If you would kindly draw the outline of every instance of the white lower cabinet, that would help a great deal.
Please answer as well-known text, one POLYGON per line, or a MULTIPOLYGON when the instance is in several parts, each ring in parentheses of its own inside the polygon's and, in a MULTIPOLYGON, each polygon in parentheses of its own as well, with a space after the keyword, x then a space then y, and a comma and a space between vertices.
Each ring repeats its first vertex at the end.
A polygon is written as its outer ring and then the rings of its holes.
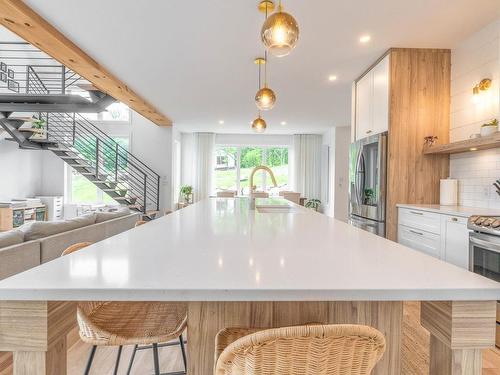
POLYGON ((399 243, 437 258, 440 258, 440 236, 432 233, 400 225, 398 232, 398 241, 399 243))
POLYGON ((469 232, 467 228, 467 218, 444 215, 442 215, 441 228, 442 229, 441 236, 441 245, 443 257, 445 261, 467 269, 469 268, 469 232))
POLYGON ((468 269, 469 263, 469 232, 467 228, 467 217, 454 216, 421 210, 414 208, 399 208, 398 213, 398 242, 401 244, 435 257, 463 268, 468 269))

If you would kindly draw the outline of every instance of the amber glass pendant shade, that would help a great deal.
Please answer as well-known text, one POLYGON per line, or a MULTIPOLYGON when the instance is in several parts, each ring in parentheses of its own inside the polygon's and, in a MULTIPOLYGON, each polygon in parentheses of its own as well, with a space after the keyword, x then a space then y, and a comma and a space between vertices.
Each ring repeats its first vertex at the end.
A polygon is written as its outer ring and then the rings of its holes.
POLYGON ((257 92, 255 98, 255 102, 257 106, 260 110, 269 110, 273 108, 276 102, 276 96, 274 92, 270 89, 266 87, 264 87, 257 92))
POLYGON ((258 118, 253 121, 252 125, 252 129, 257 133, 263 133, 267 127, 266 121, 259 116, 258 118))
POLYGON ((297 21, 290 14, 280 11, 278 11, 267 18, 262 27, 261 32, 261 38, 263 43, 270 53, 278 57, 282 57, 288 55, 295 47, 299 38, 299 27, 297 21))

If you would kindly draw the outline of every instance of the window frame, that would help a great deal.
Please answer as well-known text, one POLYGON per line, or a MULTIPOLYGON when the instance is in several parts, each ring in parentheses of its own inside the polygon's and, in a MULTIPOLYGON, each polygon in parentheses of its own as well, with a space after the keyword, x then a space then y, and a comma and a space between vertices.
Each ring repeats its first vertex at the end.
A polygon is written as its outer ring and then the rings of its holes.
MULTIPOLYGON (((291 161, 290 159, 292 147, 291 145, 281 144, 273 145, 275 144, 268 144, 264 145, 258 144, 241 144, 223 143, 219 143, 215 145, 214 156, 215 163, 216 163, 216 153, 218 148, 231 147, 236 148, 236 189, 237 195, 241 193, 241 152, 242 148, 252 147, 253 148, 259 148, 263 150, 262 156, 261 165, 267 165, 268 150, 272 148, 278 148, 287 149, 288 155, 288 181, 287 185, 291 187, 291 161)), ((262 180, 261 185, 265 191, 267 188, 267 182, 268 174, 262 174, 262 180)), ((216 183, 215 172, 216 174, 215 164, 213 168, 212 171, 213 176, 212 180, 214 181, 213 187, 216 194, 218 187, 217 189, 216 183)))

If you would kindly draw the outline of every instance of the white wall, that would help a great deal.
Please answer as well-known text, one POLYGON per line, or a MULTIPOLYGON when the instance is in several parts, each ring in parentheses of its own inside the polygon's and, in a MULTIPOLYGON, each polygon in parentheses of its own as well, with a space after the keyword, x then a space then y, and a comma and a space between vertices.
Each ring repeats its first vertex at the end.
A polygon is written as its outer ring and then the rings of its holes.
MULTIPOLYGON (((323 212, 327 215, 342 221, 347 222, 348 216, 348 174, 349 150, 351 129, 349 125, 346 127, 333 127, 323 135, 323 146, 330 146, 329 161, 330 179, 328 197, 328 204, 323 204, 323 212)), ((326 185, 324 179, 322 182, 322 189, 326 185)), ((323 192, 322 196, 327 193, 323 192)))
POLYGON ((42 151, 23 150, 19 149, 17 143, 4 140, 0 138, 0 199, 5 201, 6 199, 31 197, 39 193, 41 186, 42 166, 41 157, 42 151))
MULTIPOLYGON (((450 138, 451 142, 468 139, 471 134, 478 133, 482 124, 499 117, 499 107, 500 87, 499 83, 500 69, 500 18, 469 37, 452 50, 451 87, 451 113, 450 138), (473 103, 472 98, 472 89, 482 78, 492 78, 492 88, 482 96, 479 103, 473 103)), ((500 198, 493 189, 492 184, 500 175, 500 149, 492 149, 478 152, 451 155, 450 166, 450 177, 459 179, 459 204, 467 206, 500 208, 500 198)))
POLYGON ((172 209, 172 194, 171 190, 172 178, 172 127, 161 127, 156 125, 144 117, 132 111, 131 114, 131 152, 138 158, 160 175, 160 208, 162 211, 166 209, 172 209))
POLYGON ((323 144, 322 161, 321 159, 323 173, 322 171, 322 205, 323 213, 331 217, 334 217, 335 182, 335 129, 333 127, 323 134, 323 144), (324 150, 325 146, 329 148, 328 173, 328 177, 325 176, 326 170, 325 163, 326 163, 324 150))
POLYGON ((215 143, 222 145, 244 145, 267 146, 293 146, 293 135, 269 135, 257 134, 253 135, 249 134, 216 134, 216 139, 215 143))
POLYGON ((40 154, 41 154, 42 172, 40 184, 40 188, 36 195, 53 196, 64 196, 65 192, 65 170, 64 172, 65 162, 53 153, 49 151, 41 151, 40 154))
POLYGON ((348 188, 349 158, 349 151, 351 127, 347 126, 348 127, 335 127, 335 162, 334 167, 335 171, 334 182, 334 217, 339 220, 347 222, 348 218, 348 188))

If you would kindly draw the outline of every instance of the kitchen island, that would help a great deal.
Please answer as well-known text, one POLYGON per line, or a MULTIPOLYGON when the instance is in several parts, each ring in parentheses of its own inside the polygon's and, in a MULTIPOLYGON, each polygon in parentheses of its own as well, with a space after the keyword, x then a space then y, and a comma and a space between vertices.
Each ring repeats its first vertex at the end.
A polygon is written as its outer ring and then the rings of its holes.
POLYGON ((0 282, 0 351, 14 351, 15 374, 65 374, 65 335, 74 325, 75 301, 91 300, 156 301, 188 301, 189 374, 206 375, 212 372, 215 335, 219 329, 230 326, 273 327, 313 322, 366 324, 376 327, 387 337, 387 351, 373 373, 400 375, 402 305, 405 300, 422 301, 421 324, 431 332, 431 374, 457 374, 480 375, 481 349, 494 346, 496 302, 500 297, 500 284, 312 211, 282 200, 259 200, 253 209, 248 198, 208 199, 134 229, 104 240, 81 251, 45 264, 0 282))

